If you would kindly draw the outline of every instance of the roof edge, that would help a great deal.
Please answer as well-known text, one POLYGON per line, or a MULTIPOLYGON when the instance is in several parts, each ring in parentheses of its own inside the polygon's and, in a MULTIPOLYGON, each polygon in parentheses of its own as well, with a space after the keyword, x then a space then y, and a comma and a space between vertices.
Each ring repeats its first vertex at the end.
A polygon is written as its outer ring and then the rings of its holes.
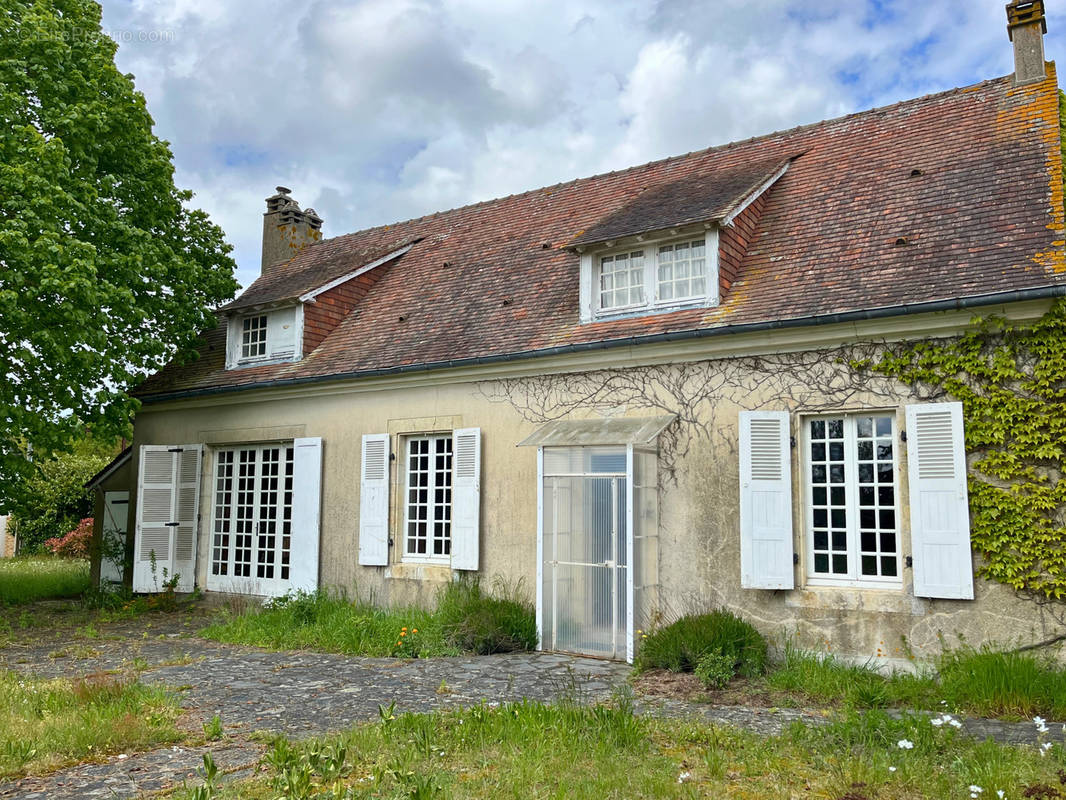
POLYGON ((124 465, 131 460, 132 452, 132 444, 125 448, 113 459, 92 477, 82 485, 88 489, 94 489, 102 483, 124 465))
POLYGON ((875 308, 714 327, 689 329, 679 331, 572 344, 534 350, 358 371, 292 378, 286 378, 244 385, 209 387, 146 395, 137 397, 143 405, 176 400, 249 391, 412 373, 526 360, 559 355, 656 343, 706 338, 759 331, 809 327, 942 311, 962 310, 1022 301, 1066 297, 1066 283, 1025 289, 875 308))

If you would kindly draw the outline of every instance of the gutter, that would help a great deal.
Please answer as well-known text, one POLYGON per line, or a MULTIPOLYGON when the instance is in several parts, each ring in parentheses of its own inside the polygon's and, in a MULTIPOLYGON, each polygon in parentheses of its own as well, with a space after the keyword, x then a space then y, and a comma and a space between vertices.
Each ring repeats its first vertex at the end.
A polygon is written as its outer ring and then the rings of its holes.
POLYGON ((1050 286, 862 310, 689 330, 565 345, 536 350, 341 373, 283 379, 244 385, 202 388, 150 395, 138 399, 144 404, 229 393, 422 372, 453 368, 514 362, 558 355, 636 346, 655 343, 682 341, 745 333, 792 329, 879 319, 900 316, 958 310, 1066 296, 1066 284, 1050 286))

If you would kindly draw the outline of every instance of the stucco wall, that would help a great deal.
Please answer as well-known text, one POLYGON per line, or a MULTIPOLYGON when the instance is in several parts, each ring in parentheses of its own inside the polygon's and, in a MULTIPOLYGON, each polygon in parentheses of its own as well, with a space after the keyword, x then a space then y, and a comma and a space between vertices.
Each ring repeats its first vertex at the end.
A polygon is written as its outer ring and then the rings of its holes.
MULTIPOLYGON (((1028 642, 1043 638, 1054 623, 1004 587, 976 578, 974 601, 927 600, 913 597, 911 569, 904 569, 902 590, 812 587, 806 583, 801 447, 792 449, 795 550, 801 554, 796 591, 769 591, 740 589, 739 546, 738 411, 743 408, 789 409, 796 436, 805 412, 885 410, 896 414, 897 432, 904 427, 904 406, 913 399, 904 388, 881 384, 864 388, 829 354, 814 352, 793 354, 796 369, 789 373, 783 361, 713 362, 646 367, 629 386, 617 384, 604 393, 590 395, 588 388, 605 382, 600 372, 510 381, 487 381, 366 389, 323 384, 285 392, 247 392, 143 408, 136 421, 134 445, 206 442, 202 491, 197 584, 205 587, 210 546, 213 447, 320 435, 325 443, 320 582, 387 603, 431 603, 437 588, 452 577, 448 568, 394 564, 384 568, 357 565, 361 435, 386 432, 393 435, 391 534, 396 542, 390 557, 396 562, 403 515, 396 486, 402 435, 477 426, 482 429, 481 574, 485 580, 522 581, 532 599, 536 575, 537 485, 535 449, 514 446, 538 427, 537 415, 593 416, 600 414, 647 416, 674 409, 683 417, 664 441, 662 460, 665 475, 660 488, 660 611, 664 620, 691 611, 724 605, 751 620, 779 644, 790 638, 798 645, 859 658, 905 662, 909 655, 926 658, 939 650, 941 636, 954 645, 962 635, 969 644, 1028 642)), ((910 554, 906 456, 900 455, 901 554, 910 554)))

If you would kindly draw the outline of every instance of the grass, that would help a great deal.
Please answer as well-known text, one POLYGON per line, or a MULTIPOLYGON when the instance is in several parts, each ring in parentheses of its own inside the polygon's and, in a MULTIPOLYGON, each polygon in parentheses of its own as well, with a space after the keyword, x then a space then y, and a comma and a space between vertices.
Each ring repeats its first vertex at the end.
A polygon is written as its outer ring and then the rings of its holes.
POLYGON ((981 716, 1020 719, 1038 715, 1058 719, 1066 718, 1066 671, 1047 657, 1030 653, 997 652, 988 648, 978 649, 966 648, 948 651, 937 660, 935 668, 916 674, 896 673, 884 674, 866 666, 847 663, 829 656, 821 656, 788 648, 783 662, 765 678, 768 689, 819 702, 838 703, 851 708, 897 707, 923 709, 940 709, 943 705, 957 712, 981 716))
POLYGON ((42 556, 28 556, 0 560, 0 604, 21 604, 43 599, 78 597, 89 587, 89 561, 81 559, 70 559, 42 556))
POLYGON ((455 655, 465 652, 488 653, 532 649, 536 643, 534 611, 531 604, 521 599, 520 588, 510 592, 499 590, 496 596, 486 593, 476 581, 449 584, 441 591, 436 612, 414 607, 386 609, 361 601, 352 602, 342 595, 325 591, 296 594, 277 599, 264 608, 230 612, 222 621, 203 630, 200 634, 216 641, 279 649, 312 649, 356 655, 380 657, 425 657, 455 655))
POLYGON ((176 700, 163 689, 149 687, 110 675, 90 677, 75 681, 63 679, 44 680, 0 670, 0 777, 12 777, 49 771, 69 764, 93 760, 97 757, 149 748, 184 738, 173 725, 180 711, 176 700))
POLYGON ((379 722, 362 725, 338 736, 294 743, 278 738, 264 757, 265 773, 221 786, 195 787, 177 795, 197 799, 260 800, 282 796, 294 800, 312 797, 355 798, 620 798, 772 798, 817 797, 839 800, 919 799, 966 800, 976 784, 992 799, 1000 789, 1008 796, 1066 797, 1059 794, 1032 794, 1035 786, 1057 792, 1066 757, 1060 744, 1042 758, 1036 750, 980 743, 919 717, 893 719, 879 712, 843 715, 821 728, 796 725, 779 736, 766 736, 700 722, 636 717, 626 697, 609 706, 545 705, 529 702, 418 715, 396 715, 382 708, 379 722))

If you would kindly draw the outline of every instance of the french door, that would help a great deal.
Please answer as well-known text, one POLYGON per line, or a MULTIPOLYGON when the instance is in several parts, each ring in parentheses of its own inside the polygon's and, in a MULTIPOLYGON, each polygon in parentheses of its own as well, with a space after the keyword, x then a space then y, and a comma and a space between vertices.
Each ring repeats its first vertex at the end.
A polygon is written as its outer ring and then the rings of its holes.
POLYGON ((217 450, 215 461, 214 510, 210 569, 208 577, 208 589, 270 595, 284 594, 291 586, 294 447, 290 443, 217 450))

